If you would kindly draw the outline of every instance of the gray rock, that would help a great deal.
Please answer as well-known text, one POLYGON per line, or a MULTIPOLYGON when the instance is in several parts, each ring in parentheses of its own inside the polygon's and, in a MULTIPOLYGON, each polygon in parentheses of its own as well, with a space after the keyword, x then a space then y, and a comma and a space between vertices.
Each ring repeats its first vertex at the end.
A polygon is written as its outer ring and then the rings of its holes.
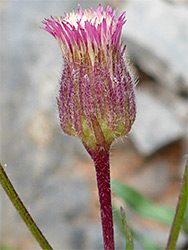
POLYGON ((187 27, 188 19, 188 10, 187 5, 176 3, 170 3, 166 1, 155 0, 145 1, 130 0, 132 1, 126 1, 125 5, 120 6, 127 12, 127 17, 128 21, 123 30, 123 35, 125 39, 130 56, 134 59, 142 70, 155 78, 169 88, 175 91, 187 91, 188 83, 188 44, 188 31, 187 27))
POLYGON ((151 154, 155 152, 162 147, 163 147, 174 141, 175 141, 184 136, 186 128, 181 122, 179 118, 173 108, 173 106, 155 97, 155 95, 145 91, 137 89, 136 93, 137 111, 137 115, 135 123, 130 134, 130 136, 135 146, 139 152, 145 156, 149 156, 151 154))
POLYGON ((139 172, 138 175, 133 176, 129 178, 128 183, 129 185, 134 187, 137 190, 148 197, 152 198, 156 198, 159 195, 165 191, 169 184, 170 180, 170 167, 169 163, 165 160, 159 159, 158 159, 150 161, 148 164, 144 164, 142 171, 139 172))

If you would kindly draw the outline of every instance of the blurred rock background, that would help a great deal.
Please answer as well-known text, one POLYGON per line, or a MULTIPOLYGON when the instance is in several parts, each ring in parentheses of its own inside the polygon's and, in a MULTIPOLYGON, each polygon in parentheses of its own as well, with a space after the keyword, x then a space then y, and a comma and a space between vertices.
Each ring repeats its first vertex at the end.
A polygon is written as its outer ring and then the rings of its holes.
MULTIPOLYGON (((106 1, 8 1, 0 2, 0 19, 1 45, 0 49, 1 63, 1 88, 0 95, 1 117, 1 159, 10 178, 25 204, 48 239, 55 249, 102 249, 102 239, 94 168, 90 159, 78 139, 64 135, 59 127, 55 98, 62 67, 61 53, 57 43, 50 35, 40 29, 42 19, 51 15, 61 16, 66 12, 77 9, 77 2, 84 8, 92 6, 97 7, 99 3, 106 5, 106 1)), ((111 174, 113 178, 131 185, 157 203, 175 207, 180 188, 181 177, 187 157, 188 71, 188 6, 187 1, 169 1, 161 0, 140 1, 129 0, 125 1, 111 1, 110 4, 119 8, 119 12, 126 10, 128 20, 123 31, 123 38, 126 43, 130 64, 138 83, 136 91, 137 103, 137 119, 130 135, 126 138, 120 139, 113 145, 111 160, 111 174)), ((4 245, 14 249, 40 249, 26 228, 2 189, 0 189, 1 200, 0 225, 0 246, 4 245)), ((150 221, 137 218, 135 225, 138 229, 143 230, 160 243, 165 244, 170 229, 150 221)), ((115 232, 117 249, 123 249, 118 231, 115 232)), ((181 236, 178 244, 179 248, 185 244, 185 238, 181 236)), ((135 250, 142 248, 136 245, 135 250)), ((114 203, 118 202, 115 197, 114 203)))

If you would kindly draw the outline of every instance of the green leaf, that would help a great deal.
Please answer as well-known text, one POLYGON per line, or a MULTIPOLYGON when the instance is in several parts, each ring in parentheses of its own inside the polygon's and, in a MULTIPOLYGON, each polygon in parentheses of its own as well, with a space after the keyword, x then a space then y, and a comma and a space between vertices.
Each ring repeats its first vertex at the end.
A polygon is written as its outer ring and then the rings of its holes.
POLYGON ((134 245, 133 241, 132 234, 127 223, 125 212, 125 211, 121 206, 120 208, 120 213, 123 227, 124 233, 126 237, 126 250, 134 250, 134 245))
MULTIPOLYGON (((134 239, 135 239, 140 243, 143 248, 143 249, 156 250, 160 250, 160 247, 150 238, 141 234, 134 230, 129 226, 129 229, 131 233, 132 234, 134 239)), ((117 225, 118 229, 123 237, 125 237, 125 233, 124 228, 122 222, 122 217, 119 210, 117 208, 113 207, 114 220, 116 225, 117 225)))
POLYGON ((0 250, 17 250, 15 249, 19 250, 16 248, 15 248, 3 245, 0 245, 0 250))
POLYGON ((130 187, 117 181, 113 180, 112 183, 112 191, 118 196, 123 199, 130 208, 136 213, 141 216, 148 218, 150 218, 156 221, 161 222, 168 225, 171 225, 173 220, 174 214, 175 213, 174 209, 167 207, 158 205, 152 202, 146 198, 141 194, 130 187))

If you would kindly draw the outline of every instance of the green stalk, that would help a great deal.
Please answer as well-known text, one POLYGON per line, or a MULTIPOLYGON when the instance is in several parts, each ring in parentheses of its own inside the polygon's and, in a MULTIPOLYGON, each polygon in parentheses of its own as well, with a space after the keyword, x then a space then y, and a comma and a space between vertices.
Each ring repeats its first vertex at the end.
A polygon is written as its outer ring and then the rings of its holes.
POLYGON ((52 248, 34 221, 22 202, 14 188, 9 179, 1 164, 0 165, 0 182, 6 193, 8 195, 14 206, 18 212, 37 241, 43 250, 53 250, 52 248))
POLYGON ((167 245, 166 250, 175 250, 176 244, 180 230, 182 224, 186 209, 187 205, 188 195, 188 163, 185 168, 185 170, 182 187, 178 202, 174 219, 171 229, 167 245))
POLYGON ((132 234, 130 229, 127 223, 125 211, 122 206, 121 208, 120 206, 120 211, 122 223, 124 234, 125 232, 126 240, 126 248, 124 249, 129 250, 134 250, 134 244, 132 234))

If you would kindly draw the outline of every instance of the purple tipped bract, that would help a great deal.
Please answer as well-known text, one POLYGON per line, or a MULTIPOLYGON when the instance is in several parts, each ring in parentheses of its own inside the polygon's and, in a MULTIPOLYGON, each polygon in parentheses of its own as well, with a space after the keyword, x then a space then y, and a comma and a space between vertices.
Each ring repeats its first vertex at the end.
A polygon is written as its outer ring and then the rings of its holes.
POLYGON ((122 28, 126 21, 124 11, 120 16, 116 18, 116 11, 109 6, 104 11, 100 4, 97 9, 92 8, 88 10, 83 10, 79 5, 77 13, 65 14, 65 17, 45 19, 41 22, 46 26, 43 29, 47 31, 56 38, 62 51, 64 62, 64 66, 60 84, 59 95, 57 99, 59 111, 60 123, 64 132, 68 134, 78 136, 87 148, 95 149, 97 145, 104 146, 110 146, 114 139, 120 136, 126 135, 129 131, 135 119, 135 100, 133 88, 134 81, 124 58, 124 54, 125 48, 120 41, 122 28))

